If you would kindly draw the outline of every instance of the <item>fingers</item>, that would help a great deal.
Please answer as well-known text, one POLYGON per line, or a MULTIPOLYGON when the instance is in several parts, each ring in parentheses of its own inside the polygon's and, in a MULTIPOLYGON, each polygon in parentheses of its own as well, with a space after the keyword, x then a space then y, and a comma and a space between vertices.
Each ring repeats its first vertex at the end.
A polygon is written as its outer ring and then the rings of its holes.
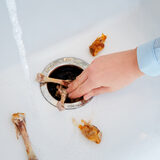
POLYGON ((72 98, 77 98, 82 96, 89 92, 94 88, 95 88, 95 86, 88 78, 87 80, 72 92, 69 94, 69 97, 72 98))
POLYGON ((86 80, 87 80, 87 76, 88 74, 87 69, 83 71, 73 82, 68 85, 68 87, 67 92, 70 93, 73 91, 86 80))
POLYGON ((110 88, 108 87, 98 87, 100 88, 96 88, 87 93, 84 97, 85 100, 87 100, 96 95, 101 94, 106 92, 110 92, 110 88))

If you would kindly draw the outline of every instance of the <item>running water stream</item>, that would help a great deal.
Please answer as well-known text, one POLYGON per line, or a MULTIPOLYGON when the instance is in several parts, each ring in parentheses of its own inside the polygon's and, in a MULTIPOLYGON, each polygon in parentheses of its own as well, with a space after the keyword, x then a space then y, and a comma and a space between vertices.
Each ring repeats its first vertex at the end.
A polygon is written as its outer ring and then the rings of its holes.
POLYGON ((19 55, 21 63, 22 68, 23 68, 25 79, 24 85, 26 85, 27 92, 28 96, 29 105, 31 105, 31 101, 32 97, 31 88, 30 73, 28 64, 26 56, 26 52, 22 36, 23 36, 23 34, 19 21, 17 13, 16 1, 14 0, 6 0, 6 4, 8 9, 10 19, 12 24, 13 30, 13 35, 17 45, 19 55))

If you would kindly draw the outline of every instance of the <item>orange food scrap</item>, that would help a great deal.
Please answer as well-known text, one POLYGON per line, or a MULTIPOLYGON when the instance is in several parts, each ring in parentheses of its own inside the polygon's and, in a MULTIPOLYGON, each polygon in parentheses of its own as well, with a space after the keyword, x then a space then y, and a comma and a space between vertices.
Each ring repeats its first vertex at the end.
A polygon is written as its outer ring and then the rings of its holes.
POLYGON ((88 123, 83 120, 80 121, 85 125, 79 125, 79 128, 84 136, 90 140, 98 144, 101 142, 102 134, 99 129, 95 126, 90 124, 90 122, 88 123))
POLYGON ((107 36, 102 33, 102 35, 95 40, 92 44, 93 45, 89 46, 90 52, 92 55, 92 56, 96 56, 97 55, 99 51, 101 51, 104 47, 105 46, 104 43, 107 37, 107 36))
POLYGON ((72 122, 74 126, 78 126, 78 123, 75 118, 72 118, 72 122))

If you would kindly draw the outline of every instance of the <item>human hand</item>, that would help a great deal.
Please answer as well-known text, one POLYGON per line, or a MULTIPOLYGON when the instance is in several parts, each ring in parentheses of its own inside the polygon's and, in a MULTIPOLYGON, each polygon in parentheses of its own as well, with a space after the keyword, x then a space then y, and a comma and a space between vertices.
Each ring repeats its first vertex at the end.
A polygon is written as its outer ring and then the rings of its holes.
POLYGON ((68 93, 70 98, 77 98, 83 96, 85 100, 87 100, 96 95, 101 94, 107 92, 112 92, 120 89, 126 86, 135 80, 139 77, 143 75, 143 73, 139 70, 137 60, 137 49, 132 49, 134 50, 130 50, 116 53, 99 57, 94 60, 89 66, 89 67, 82 72, 69 86, 67 90, 68 93))

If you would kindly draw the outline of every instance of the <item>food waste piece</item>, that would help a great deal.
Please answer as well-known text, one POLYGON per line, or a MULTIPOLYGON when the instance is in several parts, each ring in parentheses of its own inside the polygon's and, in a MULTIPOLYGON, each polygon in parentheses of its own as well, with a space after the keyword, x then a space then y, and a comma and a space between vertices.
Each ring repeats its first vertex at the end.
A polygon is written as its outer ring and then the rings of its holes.
POLYGON ((41 73, 38 73, 36 79, 39 83, 48 83, 48 82, 60 84, 66 87, 70 84, 71 80, 64 80, 58 79, 47 77, 41 73))
POLYGON ((101 142, 102 134, 99 129, 95 126, 90 124, 90 122, 87 123, 86 121, 82 120, 80 121, 85 125, 79 125, 79 128, 84 136, 90 140, 98 144, 101 142))
POLYGON ((25 114, 23 113, 14 113, 12 116, 12 122, 13 122, 15 126, 17 139, 18 139, 20 135, 22 136, 26 149, 27 154, 28 158, 28 160, 38 160, 38 159, 35 154, 32 148, 31 143, 29 139, 29 138, 26 127, 25 114))
POLYGON ((96 56, 97 55, 99 51, 101 51, 104 47, 105 46, 104 43, 107 37, 107 36, 102 33, 102 35, 95 40, 92 44, 93 45, 89 46, 90 52, 92 55, 92 56, 96 56))
POLYGON ((61 86, 63 85, 58 85, 57 88, 58 89, 56 93, 57 95, 58 93, 61 97, 60 101, 58 101, 57 106, 57 107, 59 110, 60 111, 64 110, 65 108, 64 107, 64 103, 67 97, 67 93, 66 89, 61 86))
POLYGON ((79 126, 78 123, 75 118, 72 118, 72 122, 74 126, 79 126))

